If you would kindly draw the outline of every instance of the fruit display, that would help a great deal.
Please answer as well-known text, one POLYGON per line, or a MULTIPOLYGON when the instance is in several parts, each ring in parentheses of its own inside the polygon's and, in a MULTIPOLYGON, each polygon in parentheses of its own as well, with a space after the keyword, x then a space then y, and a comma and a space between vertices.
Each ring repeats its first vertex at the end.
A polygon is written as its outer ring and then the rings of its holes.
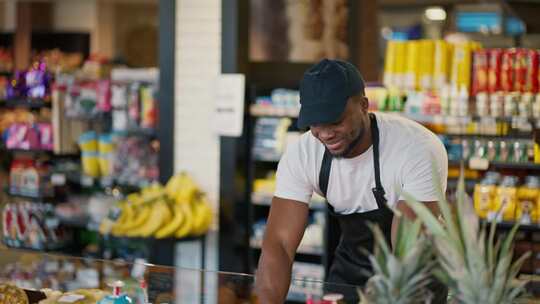
POLYGON ((119 237, 152 237, 160 239, 165 238, 182 238, 190 236, 200 236, 207 232, 212 224, 213 212, 206 197, 191 178, 185 172, 172 177, 164 187, 157 183, 144 188, 140 192, 130 194, 123 200, 119 201, 109 210, 109 214, 101 223, 99 228, 100 234, 109 234, 119 237))

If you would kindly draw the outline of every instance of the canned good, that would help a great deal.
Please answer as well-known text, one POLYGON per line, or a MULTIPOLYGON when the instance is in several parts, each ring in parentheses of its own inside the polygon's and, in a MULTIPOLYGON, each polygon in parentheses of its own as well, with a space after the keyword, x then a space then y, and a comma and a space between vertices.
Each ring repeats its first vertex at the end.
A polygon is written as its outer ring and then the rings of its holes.
POLYGON ((491 49, 489 52, 488 76, 488 92, 493 93, 501 90, 501 73, 502 59, 503 49, 491 49))
POLYGON ((501 64, 501 89, 505 92, 514 92, 515 72, 515 65, 516 49, 510 49, 503 52, 501 64))
POLYGON ((474 51, 473 56, 473 71, 472 94, 476 95, 481 92, 486 92, 488 88, 488 65, 489 59, 488 54, 489 54, 487 50, 482 49, 480 50, 474 51))

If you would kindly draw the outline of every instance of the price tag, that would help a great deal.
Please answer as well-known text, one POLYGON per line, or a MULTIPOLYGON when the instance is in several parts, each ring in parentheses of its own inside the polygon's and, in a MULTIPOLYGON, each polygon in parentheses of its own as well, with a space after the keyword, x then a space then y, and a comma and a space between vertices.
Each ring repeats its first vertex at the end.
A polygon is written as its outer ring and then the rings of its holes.
POLYGON ((51 181, 52 185, 57 186, 62 186, 66 184, 66 178, 65 174, 57 173, 55 173, 51 175, 51 181))
POLYGON ((470 169, 481 170, 487 170, 489 167, 489 162, 487 159, 483 158, 475 157, 473 157, 469 159, 469 167, 470 169))

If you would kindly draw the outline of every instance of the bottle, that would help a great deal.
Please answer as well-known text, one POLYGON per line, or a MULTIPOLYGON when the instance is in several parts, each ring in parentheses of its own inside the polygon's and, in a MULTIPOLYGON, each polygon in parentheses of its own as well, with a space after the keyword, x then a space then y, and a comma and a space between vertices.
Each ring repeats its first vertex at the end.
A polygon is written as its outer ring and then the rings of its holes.
POLYGON ((143 279, 142 278, 139 282, 139 285, 136 292, 137 302, 135 303, 140 304, 146 304, 150 303, 148 301, 147 284, 145 280, 143 279))
POLYGON ((474 197, 474 208, 477 214, 481 218, 486 218, 490 219, 495 215, 489 213, 493 209, 492 206, 494 202, 496 189, 496 185, 498 181, 498 177, 488 173, 484 179, 480 183, 475 185, 474 190, 473 199, 474 197))
POLYGON ((491 212, 497 215, 497 220, 510 221, 515 221, 515 214, 517 203, 517 177, 513 176, 505 176, 496 191, 497 194, 491 212))
POLYGON ((516 220, 523 224, 530 224, 539 222, 538 206, 536 206, 538 202, 538 198, 540 193, 540 179, 536 176, 528 176, 524 185, 518 189, 517 195, 518 197, 518 201, 516 213, 516 220))
POLYGON ((121 293, 121 289, 124 285, 125 284, 121 281, 115 281, 109 284, 109 286, 113 288, 113 293, 112 295, 108 295, 106 296, 97 303, 99 304, 132 304, 133 302, 131 298, 130 298, 125 294, 121 293))

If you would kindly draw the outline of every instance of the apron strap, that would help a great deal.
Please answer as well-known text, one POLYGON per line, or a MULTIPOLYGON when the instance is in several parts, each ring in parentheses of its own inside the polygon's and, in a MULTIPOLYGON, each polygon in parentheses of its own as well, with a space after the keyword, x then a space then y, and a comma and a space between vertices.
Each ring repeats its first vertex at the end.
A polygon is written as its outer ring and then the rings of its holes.
MULTIPOLYGON (((332 156, 328 149, 325 149, 322 162, 321 167, 319 174, 319 187, 322 193, 325 198, 327 197, 327 192, 331 167, 332 160, 332 156)), ((333 214, 334 210, 334 209, 332 205, 328 204, 327 205, 327 206, 333 214)))
POLYGON ((387 201, 385 197, 385 191, 381 184, 380 175, 379 152, 379 131, 375 115, 373 113, 369 113, 371 129, 371 133, 373 148, 374 165, 375 183, 375 188, 372 189, 375 198, 379 209, 386 207, 387 201))

